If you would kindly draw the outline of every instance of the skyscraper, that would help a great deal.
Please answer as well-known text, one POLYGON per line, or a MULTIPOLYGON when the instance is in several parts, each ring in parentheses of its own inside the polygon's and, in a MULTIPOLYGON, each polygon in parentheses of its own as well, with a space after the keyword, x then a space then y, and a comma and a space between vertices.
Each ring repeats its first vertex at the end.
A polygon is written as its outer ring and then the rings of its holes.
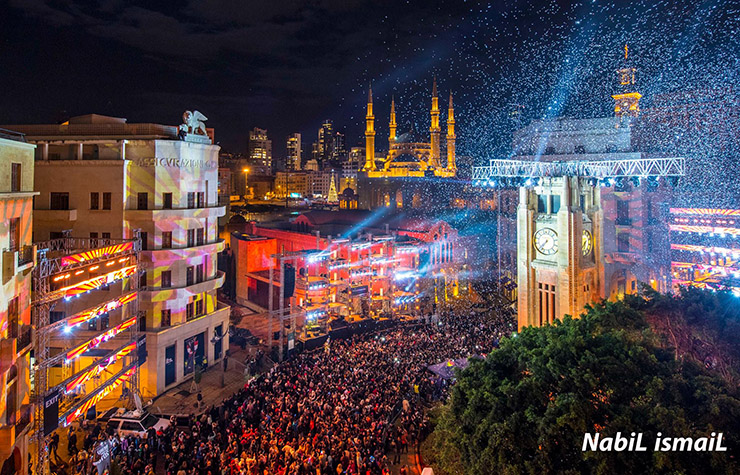
POLYGON ((300 133, 292 133, 287 140, 287 152, 286 169, 291 170, 301 170, 301 156, 302 152, 301 135, 300 133))
POLYGON ((267 130, 255 127, 249 134, 249 159, 251 163, 271 168, 272 166, 272 141, 268 139, 267 130))

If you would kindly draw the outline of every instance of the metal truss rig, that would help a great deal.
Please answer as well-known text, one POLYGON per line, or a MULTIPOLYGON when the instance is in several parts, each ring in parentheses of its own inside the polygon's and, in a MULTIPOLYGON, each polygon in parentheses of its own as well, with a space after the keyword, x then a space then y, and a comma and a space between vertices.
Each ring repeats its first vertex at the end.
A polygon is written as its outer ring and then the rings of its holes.
POLYGON ((489 161, 489 166, 473 167, 472 172, 473 183, 479 185, 494 185, 493 181, 499 179, 521 179, 555 177, 562 177, 566 176, 592 178, 603 180, 618 178, 644 178, 679 177, 685 175, 685 158, 641 158, 635 159, 592 161, 555 161, 551 162, 493 159, 489 161))

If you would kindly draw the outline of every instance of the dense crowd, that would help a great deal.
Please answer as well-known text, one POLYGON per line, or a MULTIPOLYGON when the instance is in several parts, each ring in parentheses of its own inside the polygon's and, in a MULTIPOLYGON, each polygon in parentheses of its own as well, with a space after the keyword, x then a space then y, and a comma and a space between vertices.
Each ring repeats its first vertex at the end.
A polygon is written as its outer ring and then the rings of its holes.
MULTIPOLYGON (((424 408, 426 404, 447 394, 448 382, 428 371, 427 366, 441 361, 488 353, 505 330, 498 325, 472 315, 466 317, 444 318, 436 325, 403 326, 377 333, 355 336, 349 339, 329 342, 320 350, 300 354, 252 380, 245 387, 218 406, 207 408, 200 416, 191 418, 190 428, 171 427, 158 433, 150 430, 146 437, 128 437, 121 439, 111 434, 99 433, 98 441, 110 441, 112 456, 111 472, 138 474, 166 473, 171 475, 264 474, 294 475, 351 474, 384 474, 427 433, 429 424, 424 408)), ((100 456, 91 445, 88 457, 74 456, 71 473, 98 473, 100 456)))

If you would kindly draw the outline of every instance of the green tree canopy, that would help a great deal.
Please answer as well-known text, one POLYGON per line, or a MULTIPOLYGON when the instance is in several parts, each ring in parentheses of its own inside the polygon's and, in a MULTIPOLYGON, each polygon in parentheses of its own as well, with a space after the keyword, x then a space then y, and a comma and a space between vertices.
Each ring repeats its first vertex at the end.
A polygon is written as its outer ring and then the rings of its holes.
POLYGON ((483 360, 472 360, 469 368, 460 374, 449 403, 441 412, 434 435, 439 468, 449 474, 590 473, 604 474, 671 473, 740 473, 740 466, 732 456, 737 453, 740 406, 736 388, 692 360, 676 360, 674 350, 663 346, 661 338, 651 330, 645 315, 647 311, 657 312, 660 308, 644 299, 633 299, 629 302, 602 303, 592 307, 580 318, 568 317, 552 326, 529 328, 501 342, 500 348, 483 360), (673 437, 706 437, 712 432, 722 432, 729 452, 652 452, 656 432, 673 437), (608 436, 641 432, 648 452, 581 452, 585 433, 595 432, 608 436))

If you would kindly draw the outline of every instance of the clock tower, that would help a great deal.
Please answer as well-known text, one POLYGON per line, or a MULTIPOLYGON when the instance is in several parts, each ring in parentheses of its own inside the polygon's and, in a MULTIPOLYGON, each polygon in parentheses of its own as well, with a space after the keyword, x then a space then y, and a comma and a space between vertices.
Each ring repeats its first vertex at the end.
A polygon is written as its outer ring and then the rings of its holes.
POLYGON ((588 178, 573 176, 540 177, 536 186, 521 186, 517 216, 518 258, 518 329, 528 326, 540 326, 562 318, 566 314, 578 316, 587 303, 600 299, 603 295, 603 215, 600 203, 600 188, 588 178))

